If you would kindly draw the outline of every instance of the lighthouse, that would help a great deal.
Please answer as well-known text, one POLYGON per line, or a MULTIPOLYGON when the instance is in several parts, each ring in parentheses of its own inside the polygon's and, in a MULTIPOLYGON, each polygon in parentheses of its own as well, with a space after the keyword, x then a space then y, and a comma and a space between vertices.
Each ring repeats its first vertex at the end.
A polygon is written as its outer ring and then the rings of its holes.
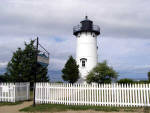
POLYGON ((84 20, 80 22, 80 24, 78 25, 73 27, 73 33, 76 37, 76 61, 79 66, 79 70, 80 78, 78 81, 78 83, 86 83, 86 77, 93 68, 97 65, 98 61, 98 56, 97 52, 98 48, 97 43, 97 37, 100 33, 100 29, 99 26, 95 25, 93 25, 93 21, 89 20, 87 16, 86 16, 84 20))

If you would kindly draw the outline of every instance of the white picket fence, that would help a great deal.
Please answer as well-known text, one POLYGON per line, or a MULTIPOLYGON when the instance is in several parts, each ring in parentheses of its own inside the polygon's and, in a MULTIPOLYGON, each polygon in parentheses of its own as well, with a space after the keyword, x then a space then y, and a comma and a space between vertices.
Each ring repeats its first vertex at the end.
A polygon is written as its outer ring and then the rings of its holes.
POLYGON ((150 84, 123 84, 97 84, 99 85, 77 84, 74 85, 70 84, 42 83, 37 83, 36 86, 36 97, 35 99, 37 104, 48 103, 58 104, 75 105, 86 105, 105 106, 123 106, 121 107, 130 106, 150 106, 150 84))
POLYGON ((22 83, 0 83, 0 102, 14 102, 18 101, 29 100, 30 96, 29 98, 30 94, 30 83, 26 82, 22 83))

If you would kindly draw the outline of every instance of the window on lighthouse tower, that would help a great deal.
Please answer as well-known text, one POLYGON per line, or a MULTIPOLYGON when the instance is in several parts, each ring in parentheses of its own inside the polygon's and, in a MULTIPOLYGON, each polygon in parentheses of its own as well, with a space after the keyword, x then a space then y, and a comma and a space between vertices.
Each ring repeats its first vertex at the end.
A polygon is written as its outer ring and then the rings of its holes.
POLYGON ((80 59, 81 65, 82 67, 86 67, 86 63, 87 59, 86 58, 82 58, 80 59))
POLYGON ((82 63, 82 67, 85 67, 85 61, 83 59, 82 63))

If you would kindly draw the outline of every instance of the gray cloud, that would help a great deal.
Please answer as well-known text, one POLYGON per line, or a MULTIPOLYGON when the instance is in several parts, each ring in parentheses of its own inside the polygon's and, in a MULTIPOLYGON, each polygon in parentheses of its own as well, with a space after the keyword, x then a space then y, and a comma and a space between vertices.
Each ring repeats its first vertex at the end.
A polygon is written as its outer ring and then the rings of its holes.
MULTIPOLYGON (((141 66, 149 65, 150 60, 148 56, 150 55, 147 51, 149 51, 150 44, 147 42, 150 42, 150 31, 149 33, 150 25, 149 21, 150 19, 149 7, 150 1, 136 0, 128 0, 124 1, 120 0, 112 0, 114 1, 106 0, 57 0, 53 1, 45 0, 42 1, 38 0, 4 0, 0 5, 0 65, 5 64, 2 62, 8 62, 11 57, 13 52, 19 47, 24 47, 23 45, 24 41, 28 41, 37 37, 38 35, 40 38, 40 43, 44 45, 50 51, 51 55, 50 66, 48 67, 52 70, 61 70, 69 55, 75 56, 76 37, 72 35, 72 30, 73 26, 79 24, 80 21, 83 20, 86 13, 93 22, 101 27, 101 34, 99 37, 98 41, 99 51, 98 49, 99 57, 99 61, 108 60, 108 63, 121 73, 125 73, 127 69, 131 74, 132 69, 138 71, 141 69, 135 69, 136 66, 141 66)), ((145 67, 144 75, 146 78, 146 73, 149 69, 145 67)))
POLYGON ((118 38, 123 37, 128 38, 132 37, 139 38, 149 38, 150 35, 148 31, 149 31, 150 25, 149 21, 150 17, 149 10, 147 7, 149 3, 148 1, 146 2, 134 0, 132 2, 128 0, 123 2, 119 0, 115 0, 111 2, 107 0, 95 0, 94 2, 90 0, 86 0, 81 1, 77 0, 76 1, 70 0, 55 1, 49 2, 48 0, 44 0, 43 2, 31 0, 32 1, 24 1, 20 2, 16 0, 17 1, 5 2, 1 5, 1 25, 0 29, 4 29, 3 33, 7 34, 9 31, 11 35, 14 34, 40 34, 48 36, 56 36, 59 34, 62 36, 68 36, 72 34, 72 26, 78 24, 81 19, 82 19, 86 13, 88 14, 90 19, 94 20, 96 24, 100 25, 102 30, 102 36, 113 36, 118 38))

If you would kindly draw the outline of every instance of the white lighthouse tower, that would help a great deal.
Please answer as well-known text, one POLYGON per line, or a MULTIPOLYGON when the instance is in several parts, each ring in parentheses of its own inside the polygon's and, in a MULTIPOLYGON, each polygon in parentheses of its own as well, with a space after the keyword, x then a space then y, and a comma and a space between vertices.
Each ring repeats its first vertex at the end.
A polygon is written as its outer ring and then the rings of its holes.
POLYGON ((97 48, 98 50, 97 41, 97 37, 100 33, 100 29, 99 26, 95 25, 93 25, 93 21, 89 20, 87 16, 86 15, 85 20, 84 20, 80 22, 80 25, 78 25, 73 28, 73 33, 76 37, 77 38, 76 47, 76 61, 79 66, 80 78, 78 81, 78 83, 86 83, 85 78, 86 80, 86 77, 91 70, 97 65, 98 59, 97 48))

